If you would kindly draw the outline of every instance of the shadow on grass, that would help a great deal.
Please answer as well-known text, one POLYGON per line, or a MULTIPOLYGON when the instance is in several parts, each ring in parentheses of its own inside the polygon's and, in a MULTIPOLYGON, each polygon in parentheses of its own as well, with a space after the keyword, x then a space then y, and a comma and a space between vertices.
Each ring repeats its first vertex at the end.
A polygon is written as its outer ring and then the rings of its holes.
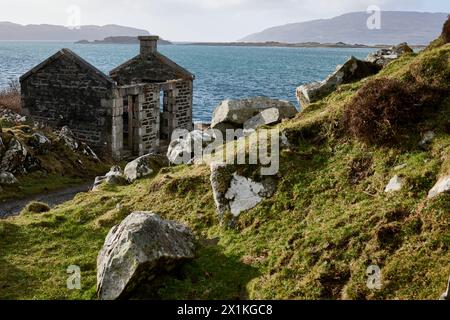
POLYGON ((151 283, 141 285, 131 297, 131 299, 148 300, 148 299, 169 300, 179 300, 183 299, 196 300, 219 300, 223 299, 230 300, 244 300, 248 298, 247 285, 249 281, 261 275, 257 268, 241 263, 240 257, 224 255, 222 247, 215 245, 199 248, 197 258, 181 267, 170 275, 163 276, 158 278, 151 283))
POLYGON ((20 241, 20 228, 13 224, 0 221, 0 300, 5 300, 22 299, 32 290, 33 286, 37 279, 32 275, 19 267, 12 262, 11 249, 20 241))

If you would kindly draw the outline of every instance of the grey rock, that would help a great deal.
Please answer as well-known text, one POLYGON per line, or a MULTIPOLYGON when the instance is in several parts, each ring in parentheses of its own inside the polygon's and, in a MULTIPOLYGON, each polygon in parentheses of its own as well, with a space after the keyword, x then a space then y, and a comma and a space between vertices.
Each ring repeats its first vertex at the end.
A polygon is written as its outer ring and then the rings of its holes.
POLYGON ((226 129, 243 129, 244 123, 250 119, 258 115, 262 111, 268 109, 278 109, 280 119, 288 119, 294 117, 298 112, 296 108, 291 103, 286 101, 276 100, 265 97, 254 97, 256 98, 251 98, 239 100, 228 100, 222 101, 220 105, 214 110, 211 126, 212 129, 217 129, 226 134, 226 129))
POLYGON ((419 144, 420 146, 424 147, 428 145, 433 141, 435 137, 435 133, 432 131, 427 131, 422 135, 422 139, 419 144))
POLYGON ((99 161, 99 159, 95 152, 85 143, 78 141, 73 133, 68 126, 64 126, 61 130, 57 139, 68 147, 73 151, 78 152, 86 156, 95 160, 99 161))
POLYGON ((61 130, 59 134, 58 139, 62 142, 72 150, 74 151, 78 149, 80 145, 70 128, 66 126, 64 126, 61 130))
POLYGON ((148 154, 143 156, 142 156, 127 164, 124 170, 124 174, 128 181, 132 182, 140 178, 148 176, 153 174, 159 171, 163 167, 169 166, 169 162, 166 156, 159 155, 155 154, 148 154))
POLYGON ((342 65, 337 66, 336 70, 323 81, 303 85, 297 88, 296 95, 300 105, 304 106, 317 101, 336 90, 338 85, 354 82, 377 73, 381 68, 374 63, 366 61, 361 61, 353 56, 342 65))
POLYGON ((386 194, 387 193, 390 193, 399 191, 403 188, 404 180, 404 179, 397 175, 391 179, 385 189, 386 194))
POLYGON ((10 185, 17 184, 18 182, 18 181, 12 173, 8 172, 1 172, 0 175, 0 185, 10 185))
POLYGON ((162 272, 168 273, 180 264, 195 257, 194 235, 187 227, 176 222, 163 220, 157 215, 147 212, 133 212, 119 225, 112 228, 107 236, 103 247, 99 253, 97 261, 97 290, 99 298, 103 300, 113 300, 123 297, 132 292, 141 281, 151 281, 162 272))
POLYGON ((260 113, 246 121, 244 124, 244 133, 250 133, 262 126, 267 125, 275 124, 281 122, 283 119, 280 114, 280 112, 278 108, 271 108, 261 111, 260 113))
POLYGON ((447 175, 438 180, 438 181, 429 192, 428 197, 430 199, 434 198, 443 193, 448 192, 450 191, 450 175, 447 175))
POLYGON ((25 163, 26 159, 29 154, 26 148, 17 138, 13 137, 10 141, 8 148, 4 153, 2 160, 1 165, 2 170, 8 172, 21 174, 26 172, 25 163))
POLYGON ((214 141, 214 138, 209 130, 207 131, 193 130, 195 131, 190 132, 185 136, 178 139, 172 141, 169 145, 167 153, 167 157, 170 163, 175 165, 184 164, 189 164, 193 163, 194 158, 203 156, 203 151, 208 145, 214 141))
POLYGON ((129 183, 128 182, 122 170, 119 166, 113 166, 108 173, 104 176, 99 176, 95 178, 94 185, 92 189, 94 191, 95 191, 99 190, 100 186, 104 184, 119 186, 127 185, 129 183))

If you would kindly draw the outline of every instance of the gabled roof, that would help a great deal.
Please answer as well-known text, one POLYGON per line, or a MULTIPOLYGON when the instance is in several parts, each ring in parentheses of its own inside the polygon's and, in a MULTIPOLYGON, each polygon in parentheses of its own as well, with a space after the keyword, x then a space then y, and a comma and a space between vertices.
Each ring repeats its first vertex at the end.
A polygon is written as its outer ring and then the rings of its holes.
POLYGON ((162 82, 170 80, 183 79, 188 79, 192 80, 196 77, 190 72, 173 61, 158 52, 155 52, 144 57, 142 55, 138 55, 135 57, 110 71, 110 76, 115 80, 121 84, 118 78, 122 75, 126 75, 127 78, 135 76, 138 79, 144 82, 162 82))
POLYGON ((74 63, 80 67, 88 71, 98 79, 106 83, 111 84, 115 83, 111 78, 82 58, 69 49, 65 48, 59 51, 52 56, 42 62, 20 77, 20 82, 24 81, 32 75, 43 69, 50 64, 55 61, 62 57, 66 57, 74 63))

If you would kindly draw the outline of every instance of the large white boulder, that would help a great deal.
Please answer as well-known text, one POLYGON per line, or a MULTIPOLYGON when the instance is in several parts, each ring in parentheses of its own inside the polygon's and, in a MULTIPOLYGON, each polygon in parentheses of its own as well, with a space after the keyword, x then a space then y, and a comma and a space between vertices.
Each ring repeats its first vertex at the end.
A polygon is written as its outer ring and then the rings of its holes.
POLYGON ((105 300, 113 300, 127 295, 142 281, 152 281, 160 272, 169 272, 179 264, 195 257, 194 235, 187 227, 176 222, 163 220, 157 215, 147 212, 133 212, 119 225, 112 228, 107 236, 103 247, 99 253, 97 261, 97 290, 99 298, 105 300))
POLYGON ((251 98, 239 100, 228 100, 222 101, 218 107, 214 111, 211 126, 212 129, 217 129, 225 133, 227 129, 243 129, 244 123, 250 119, 258 115, 262 111, 268 109, 278 109, 278 120, 293 118, 298 112, 294 105, 287 101, 277 100, 264 97, 254 97, 256 98, 251 98))
POLYGON ((449 192, 450 190, 450 175, 446 175, 448 176, 445 176, 440 179, 439 180, 429 192, 428 197, 430 199, 435 197, 445 192, 449 192))
POLYGON ((127 164, 124 170, 124 174, 128 181, 132 182, 140 178, 146 177, 158 172, 161 168, 169 165, 169 162, 166 156, 159 155, 155 154, 147 154, 136 159, 132 161, 127 164))

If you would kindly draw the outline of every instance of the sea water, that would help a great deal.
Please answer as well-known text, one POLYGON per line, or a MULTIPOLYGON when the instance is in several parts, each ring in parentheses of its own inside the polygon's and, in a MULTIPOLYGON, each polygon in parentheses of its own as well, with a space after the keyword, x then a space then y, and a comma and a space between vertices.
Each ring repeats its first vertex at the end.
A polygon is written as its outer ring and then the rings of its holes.
MULTIPOLYGON (((364 58, 374 49, 310 48, 236 47, 226 46, 167 45, 162 45, 157 49, 163 54, 190 71, 195 75, 194 90, 194 122, 210 122, 213 109, 224 99, 235 99, 258 96, 263 96, 290 101, 298 107, 295 95, 296 88, 303 84, 323 79, 336 68, 336 65, 343 63, 352 55, 358 58, 364 58)), ((139 50, 139 45, 99 44, 77 44, 66 42, 24 42, 2 41, 0 45, 0 87, 6 87, 9 81, 14 80, 62 48, 69 48, 108 75, 110 70, 138 54, 139 50)))

